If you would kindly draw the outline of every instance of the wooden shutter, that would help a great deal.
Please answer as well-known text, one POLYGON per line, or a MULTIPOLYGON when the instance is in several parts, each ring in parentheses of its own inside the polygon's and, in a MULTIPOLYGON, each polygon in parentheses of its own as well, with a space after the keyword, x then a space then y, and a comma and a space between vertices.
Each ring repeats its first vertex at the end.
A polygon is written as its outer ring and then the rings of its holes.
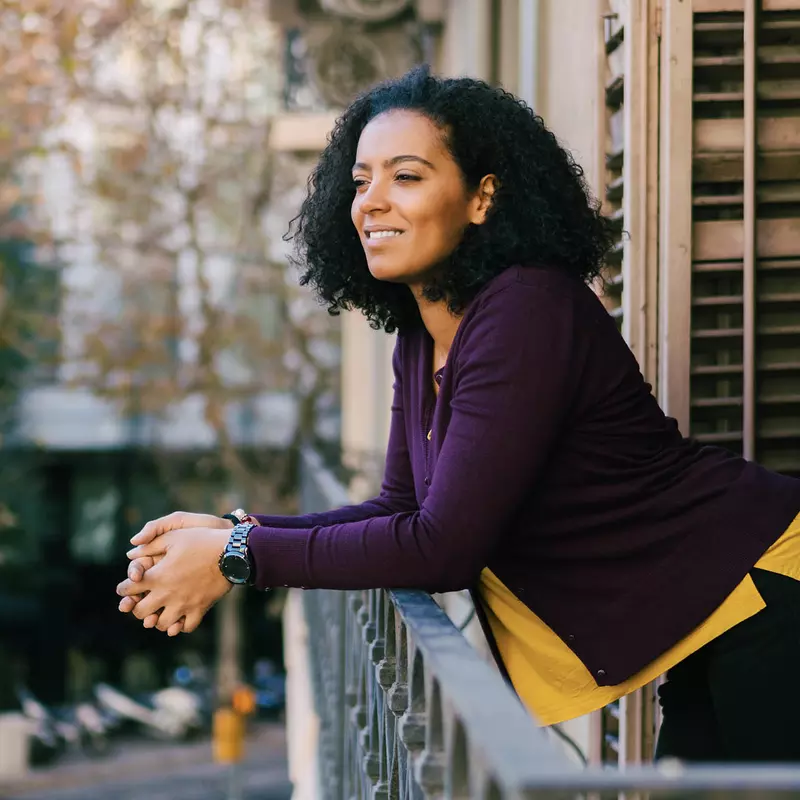
POLYGON ((753 0, 718 2, 696 0, 694 12, 693 92, 692 261, 691 432, 702 441, 721 444, 776 470, 800 474, 800 2, 763 2, 761 9, 753 0))
MULTIPOLYGON (((709 444, 721 444, 778 471, 800 474, 800 0, 694 0, 690 3, 626 2, 610 2, 605 29, 607 72, 603 133, 607 148, 606 209, 626 233, 609 262, 611 277, 605 298, 666 411, 677 419, 682 430, 709 444)), ((651 756, 658 715, 651 686, 596 714, 591 758, 624 765, 651 756)))

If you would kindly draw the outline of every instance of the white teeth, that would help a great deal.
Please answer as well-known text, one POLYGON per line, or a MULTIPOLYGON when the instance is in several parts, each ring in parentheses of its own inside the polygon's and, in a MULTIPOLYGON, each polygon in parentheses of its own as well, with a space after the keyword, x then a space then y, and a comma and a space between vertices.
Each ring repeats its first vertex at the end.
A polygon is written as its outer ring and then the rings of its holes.
POLYGON ((368 238, 372 239, 379 238, 384 238, 401 235, 402 231, 373 231, 368 233, 368 238))

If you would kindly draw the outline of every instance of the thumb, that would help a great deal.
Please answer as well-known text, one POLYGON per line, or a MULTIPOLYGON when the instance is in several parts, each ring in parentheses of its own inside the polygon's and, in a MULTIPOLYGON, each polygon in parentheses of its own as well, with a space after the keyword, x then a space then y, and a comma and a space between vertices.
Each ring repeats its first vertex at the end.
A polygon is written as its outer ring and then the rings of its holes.
POLYGON ((139 533, 138 533, 131 538, 131 544, 138 546, 151 543, 155 539, 168 531, 190 527, 191 517, 196 516, 185 512, 177 511, 146 523, 139 533))

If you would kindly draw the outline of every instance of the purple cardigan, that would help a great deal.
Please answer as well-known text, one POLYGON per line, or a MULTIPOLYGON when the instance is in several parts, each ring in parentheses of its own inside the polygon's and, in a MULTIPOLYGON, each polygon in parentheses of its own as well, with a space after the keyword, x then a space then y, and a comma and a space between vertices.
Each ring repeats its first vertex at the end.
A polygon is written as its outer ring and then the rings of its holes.
POLYGON ((663 414, 612 319, 589 287, 557 270, 511 267, 490 283, 469 306, 451 348, 437 399, 432 388, 432 341, 424 329, 399 336, 394 358, 395 388, 385 474, 380 496, 365 503, 325 513, 294 517, 261 517, 250 538, 258 586, 347 589, 416 588, 434 592, 474 588, 486 566, 569 645, 601 685, 619 684, 671 647, 705 619, 739 583, 800 510, 800 481, 770 472, 721 448, 704 446, 681 436, 674 421, 663 414))

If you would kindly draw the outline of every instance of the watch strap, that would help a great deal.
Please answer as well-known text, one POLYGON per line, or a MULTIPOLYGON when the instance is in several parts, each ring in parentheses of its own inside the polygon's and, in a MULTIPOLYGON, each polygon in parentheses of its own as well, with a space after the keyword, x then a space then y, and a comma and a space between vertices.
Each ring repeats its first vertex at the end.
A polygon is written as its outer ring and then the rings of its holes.
POLYGON ((239 523, 235 525, 231 532, 225 552, 238 551, 249 558, 247 548, 250 531, 256 526, 248 522, 239 523))
POLYGON ((219 563, 224 575, 223 563, 227 555, 235 553, 240 557, 244 558, 249 566, 249 576, 248 584, 253 584, 255 576, 254 566, 249 554, 248 547, 249 533, 256 525, 249 522, 241 522, 234 525, 225 548, 220 557, 219 563))

